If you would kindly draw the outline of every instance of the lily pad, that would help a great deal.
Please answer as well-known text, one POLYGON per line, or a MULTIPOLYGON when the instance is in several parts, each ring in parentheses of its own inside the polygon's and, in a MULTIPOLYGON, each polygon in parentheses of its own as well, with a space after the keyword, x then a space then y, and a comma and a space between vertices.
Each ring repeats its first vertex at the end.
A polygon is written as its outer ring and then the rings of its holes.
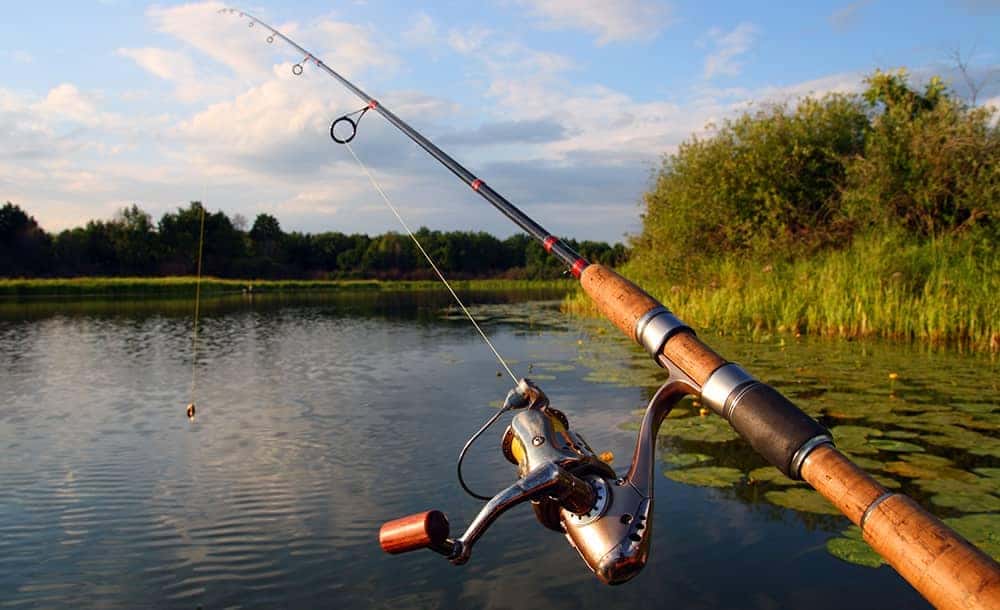
POLYGON ((662 372, 654 367, 647 366, 637 367, 630 367, 610 365, 605 359, 598 357, 593 360, 589 359, 581 359, 581 364, 590 368, 590 372, 584 377, 585 381, 596 383, 609 384, 624 387, 651 387, 662 383, 662 372))
POLYGON ((931 502, 937 506, 957 509, 967 513, 990 513, 1000 511, 1000 499, 992 494, 969 492, 967 493, 958 493, 938 494, 931 497, 931 502))
POLYGON ((974 474, 949 466, 935 466, 907 461, 895 461, 887 463, 884 467, 885 471, 907 478, 914 479, 925 479, 930 480, 941 478, 959 480, 968 480, 976 478, 974 474))
MULTIPOLYGON (((633 413, 637 418, 627 420, 617 425, 618 429, 628 432, 636 432, 641 429, 642 416, 644 412, 644 409, 640 409, 633 413)), ((676 417, 683 417, 690 414, 690 412, 680 409, 676 417)), ((661 435, 665 435, 665 431, 662 425, 659 434, 661 435)), ((677 411, 677 409, 667 416, 671 419, 677 411)))
POLYGON ((869 438, 881 436, 882 432, 875 428, 851 425, 840 425, 831 429, 831 433, 838 447, 848 452, 856 454, 874 454, 878 452, 878 449, 870 444, 869 438))
POLYGON ((989 403, 958 403, 951 406, 964 412, 977 415, 991 415, 996 409, 996 405, 989 403))
POLYGON ((876 568, 886 563, 862 538, 860 530, 857 526, 852 526, 843 532, 841 536, 829 539, 826 544, 827 550, 834 556, 846 562, 866 567, 876 568))
POLYGON ((674 466, 681 467, 685 467, 707 462, 712 461, 714 458, 708 455, 697 453, 669 453, 664 458, 665 462, 674 466))
POLYGON ((773 504, 798 511, 822 514, 835 515, 841 514, 837 509, 818 493, 809 489, 796 488, 792 489, 766 492, 764 498, 773 504))
POLYGON ((868 441, 870 445, 880 450, 884 451, 905 453, 910 452, 925 452, 924 448, 916 444, 903 441, 886 438, 879 438, 877 439, 871 439, 868 441))
POLYGON ((845 453, 853 463, 867 471, 880 470, 884 468, 884 464, 882 461, 861 456, 857 456, 845 451, 845 453))
POLYGON ((987 478, 996 479, 1000 479, 1000 468, 990 467, 982 467, 973 469, 975 473, 987 478))
POLYGON ((890 415, 894 406, 887 401, 882 400, 881 397, 867 398, 860 397, 853 391, 842 392, 838 391, 831 391, 824 395, 825 402, 829 405, 822 409, 825 413, 838 419, 869 419, 875 417, 890 415))
POLYGON ((664 474, 669 478, 678 482, 690 485, 723 488, 730 487, 743 479, 742 471, 729 467, 699 467, 680 470, 669 470, 664 474))
POLYGON ((951 466, 954 462, 948 458, 927 453, 913 454, 900 456, 899 459, 905 462, 930 468, 937 468, 951 466))
POLYGON ((897 481, 890 477, 879 474, 870 475, 884 487, 888 489, 899 489, 902 485, 897 481))
POLYGON ((727 442, 738 438, 737 434, 726 421, 719 417, 713 415, 703 417, 699 416, 675 419, 665 422, 661 427, 660 434, 692 441, 699 441, 717 443, 727 442))
POLYGON ((996 513, 989 514, 978 514, 946 519, 943 521, 950 526, 984 552, 1000 562, 1000 514, 996 513))
POLYGON ((960 479, 919 479, 914 482, 925 492, 940 494, 973 494, 977 493, 994 494, 1000 492, 1000 480, 983 477, 973 477, 960 479))
POLYGON ((552 381, 557 379, 556 375, 544 374, 532 374, 530 378, 533 381, 552 381))
POLYGON ((791 480, 775 468, 771 466, 766 466, 752 470, 748 475, 748 479, 752 482, 760 482, 784 486, 789 486, 800 485, 801 482, 791 480))
POLYGON ((558 362, 539 362, 534 364, 534 368, 535 368, 551 372, 569 372, 575 370, 576 366, 558 362))
POLYGON ((938 433, 922 437, 924 443, 948 448, 963 449, 974 455, 988 456, 1000 458, 1000 443, 995 442, 995 438, 962 427, 958 425, 948 425, 936 430, 927 430, 938 433))
POLYGON ((957 449, 972 450, 976 445, 975 441, 970 439, 963 439, 959 436, 951 434, 943 434, 939 435, 930 435, 924 436, 922 440, 929 444, 941 447, 957 449))

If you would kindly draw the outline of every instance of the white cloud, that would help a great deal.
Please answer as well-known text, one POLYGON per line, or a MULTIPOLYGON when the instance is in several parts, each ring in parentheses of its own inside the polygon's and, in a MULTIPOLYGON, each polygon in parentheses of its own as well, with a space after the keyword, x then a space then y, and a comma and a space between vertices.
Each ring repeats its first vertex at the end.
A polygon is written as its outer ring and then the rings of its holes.
POLYGON ((469 27, 467 28, 450 30, 447 38, 449 46, 454 50, 459 53, 467 55, 479 53, 492 33, 488 28, 478 27, 469 27))
POLYGON ((435 44, 439 41, 439 32, 436 24, 432 18, 424 12, 420 12, 416 16, 412 25, 402 33, 402 39, 409 44, 417 46, 431 46, 435 44))
MULTIPOLYGON (((279 39, 266 42, 271 33, 259 25, 249 29, 250 20, 234 14, 218 12, 224 5, 215 1, 186 4, 167 8, 153 7, 146 12, 156 29, 184 43, 201 54, 232 71, 238 80, 229 81, 230 93, 236 93, 237 83, 256 84, 270 78, 276 55, 279 51, 286 62, 301 60, 292 56, 297 54, 279 39)), ((355 73, 371 67, 392 68, 398 61, 373 40, 373 32, 368 28, 328 18, 312 19, 306 27, 293 23, 274 23, 274 27, 291 37, 328 63, 347 73, 355 73)), ((193 77, 203 82, 207 79, 219 80, 218 66, 191 57, 187 52, 148 48, 144 49, 122 49, 118 52, 135 60, 143 67, 161 78, 181 82, 193 77)))
POLYGON ((297 145, 305 144, 302 139, 306 132, 322 134, 338 106, 345 109, 349 100, 345 95, 332 96, 321 94, 313 82, 306 79, 292 86, 288 81, 291 75, 265 82, 232 99, 213 104, 178 125, 175 133, 181 140, 203 153, 222 158, 284 155, 297 145))
POLYGON ((743 66, 739 58, 750 49, 759 32, 757 27, 748 22, 742 22, 728 33, 718 28, 712 28, 707 34, 715 50, 706 57, 704 65, 703 78, 710 79, 721 75, 730 76, 736 76, 740 74, 743 66))
MULTIPOLYGON (((275 70, 290 71, 292 64, 301 61, 299 54, 259 24, 249 29, 250 20, 234 14, 218 12, 224 5, 214 2, 202 2, 166 8, 154 7, 146 13, 156 29, 187 45, 188 49, 144 48, 121 48, 117 54, 131 59, 151 74, 174 84, 177 99, 186 103, 230 99, 252 87, 271 79, 275 70)), ((311 21, 305 28, 293 23, 274 25, 277 29, 288 35, 344 74, 357 74, 368 68, 391 69, 397 64, 396 59, 373 40, 373 32, 363 27, 326 18, 311 21)))
POLYGON ((102 110, 105 105, 104 97, 96 92, 84 92, 71 83, 63 83, 51 89, 44 98, 31 102, 29 108, 21 108, 46 125, 54 127, 64 125, 91 128, 98 128, 109 131, 126 129, 137 123, 119 114, 102 110))
POLYGON ((376 33, 368 28, 349 23, 327 19, 321 19, 311 23, 307 28, 301 28, 301 39, 304 45, 308 45, 330 65, 335 66, 341 73, 356 75, 369 68, 377 68, 381 71, 395 69, 399 62, 397 58, 386 50, 385 45, 376 42, 376 33))
POLYGON ((849 29, 855 25, 859 20, 860 14, 864 8, 871 4, 873 0, 858 0, 846 5, 832 13, 828 18, 833 28, 842 31, 849 29))
POLYGON ((858 93, 862 91, 864 86, 862 73, 838 73, 785 86, 766 86, 757 88, 746 93, 744 97, 751 100, 756 100, 782 102, 792 102, 800 98, 807 96, 818 98, 834 93, 858 93))
POLYGON ((147 47, 135 49, 122 48, 117 51, 119 55, 133 59, 139 66, 162 79, 173 81, 191 81, 196 77, 197 73, 194 62, 188 54, 178 51, 147 47))
POLYGON ((146 48, 119 48, 116 54, 133 60, 143 69, 157 77, 175 85, 175 97, 181 102, 192 103, 225 95, 234 89, 236 83, 231 79, 222 78, 203 70, 199 70, 195 62, 187 52, 148 47, 146 48))
POLYGON ((98 118, 95 104, 93 99, 81 93, 77 87, 71 84, 63 83, 50 90, 46 97, 37 104, 36 108, 42 115, 50 118, 75 121, 92 126, 98 118))
POLYGON ((979 105, 983 107, 991 108, 993 112, 991 121, 991 125, 995 127, 1000 123, 1000 96, 995 96, 981 102, 979 105))
POLYGON ((150 135, 163 126, 165 119, 161 116, 127 116, 107 111, 105 97, 95 92, 82 90, 73 83, 62 83, 41 96, 0 90, 0 139, 12 145, 0 148, 0 183, 4 189, 0 197, 25 205, 48 230, 57 230, 82 223, 91 218, 108 216, 127 200, 141 195, 141 190, 123 194, 121 185, 148 179, 157 173, 157 168, 138 162, 126 168, 121 168, 120 160, 124 152, 133 151, 136 141, 150 140, 150 135))
POLYGON ((668 26, 671 21, 669 5, 653 0, 616 0, 612 2, 605 0, 517 0, 518 4, 525 6, 538 21, 541 27, 552 29, 578 29, 595 34, 599 45, 623 41, 652 39, 668 26))
POLYGON ((146 14, 157 30, 185 43, 245 78, 266 78, 268 63, 266 59, 269 51, 264 40, 265 32, 248 32, 247 21, 228 14, 221 14, 217 12, 225 6, 217 1, 185 4, 167 8, 156 6, 149 9, 146 14))
POLYGON ((624 94, 601 86, 576 87, 572 95, 566 94, 567 88, 554 81, 530 80, 504 78, 493 81, 490 91, 499 98, 497 105, 512 109, 507 118, 528 121, 550 121, 562 126, 561 137, 530 149, 540 158, 562 163, 572 163, 575 157, 602 155, 606 163, 623 164, 645 159, 651 163, 694 131, 698 130, 722 108, 710 105, 694 109, 670 102, 639 102, 624 94), (553 107, 548 100, 560 99, 558 108, 553 107))

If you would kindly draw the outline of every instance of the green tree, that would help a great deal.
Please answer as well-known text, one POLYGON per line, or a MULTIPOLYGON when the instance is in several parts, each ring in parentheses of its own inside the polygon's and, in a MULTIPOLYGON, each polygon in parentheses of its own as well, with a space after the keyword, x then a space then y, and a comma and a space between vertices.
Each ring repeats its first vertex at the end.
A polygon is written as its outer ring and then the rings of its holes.
POLYGON ((253 251, 256 255, 276 260, 280 258, 279 252, 284 236, 283 232, 277 219, 271 215, 262 213, 257 216, 249 233, 253 251))
POLYGON ((51 263, 51 237, 40 228, 36 221, 19 207, 8 201, 0 210, 0 275, 6 276, 23 275, 39 275, 47 272, 51 263))
POLYGON ((159 241, 151 216, 136 205, 132 205, 119 211, 109 228, 110 235, 118 265, 117 272, 123 274, 135 274, 144 275, 154 272, 157 268, 159 249, 159 241))
POLYGON ((396 276, 412 271, 415 267, 418 254, 409 237, 393 232, 387 232, 371 241, 362 258, 361 264, 365 271, 396 276))
POLYGON ((203 273, 224 276, 233 275, 234 271, 240 270, 239 262, 247 256, 244 234, 237 230, 225 213, 221 211, 210 213, 205 210, 201 202, 194 201, 186 208, 178 208, 177 212, 164 214, 159 223, 159 234, 164 253, 164 261, 161 265, 161 271, 167 274, 193 274, 196 269, 202 213, 205 212, 205 224, 203 258, 203 273))

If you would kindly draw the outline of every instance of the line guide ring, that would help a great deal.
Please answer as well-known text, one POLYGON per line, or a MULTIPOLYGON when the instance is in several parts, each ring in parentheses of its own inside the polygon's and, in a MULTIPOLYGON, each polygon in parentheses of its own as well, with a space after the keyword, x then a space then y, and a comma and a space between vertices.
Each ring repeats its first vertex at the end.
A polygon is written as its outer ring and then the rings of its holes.
POLYGON ((344 115, 333 121, 330 128, 330 135, 333 140, 340 144, 346 144, 352 141, 355 137, 361 120, 366 113, 377 106, 377 102, 372 99, 366 107, 344 115), (349 135, 345 137, 338 137, 336 133, 337 125, 345 121, 350 127, 351 131, 349 135), (352 118, 357 115, 356 119, 352 118))
POLYGON ((345 115, 332 122, 330 129, 330 137, 336 142, 342 144, 346 144, 352 141, 357 134, 357 124, 349 115, 345 115), (352 129, 350 135, 345 138, 340 138, 337 136, 335 131, 338 124, 344 122, 348 123, 352 129))

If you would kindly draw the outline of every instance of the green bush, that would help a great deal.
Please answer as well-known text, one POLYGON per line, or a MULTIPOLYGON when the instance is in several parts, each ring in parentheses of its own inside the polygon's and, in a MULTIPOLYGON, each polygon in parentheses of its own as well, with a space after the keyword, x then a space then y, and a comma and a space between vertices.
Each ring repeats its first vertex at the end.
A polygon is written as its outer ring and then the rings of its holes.
POLYGON ((653 189, 646 194, 643 231, 632 246, 637 265, 655 273, 697 270, 698 261, 732 252, 809 251, 836 241, 846 230, 839 202, 846 176, 846 161, 862 152, 868 122, 864 106, 857 98, 832 94, 819 100, 803 99, 793 110, 785 105, 773 105, 724 123, 711 138, 695 138, 681 145, 678 152, 665 158, 653 189))
MULTIPOLYGON (((934 77, 921 91, 911 86, 905 72, 871 74, 863 94, 806 98, 793 105, 772 105, 723 123, 710 137, 690 139, 665 159, 651 190, 646 195, 642 233, 633 240, 632 257, 623 269, 697 326, 729 330, 781 330, 843 336, 873 336, 965 345, 978 349, 1000 351, 1000 257, 996 256, 1000 235, 1000 142, 995 109, 968 107, 934 77)), ((569 307, 586 309, 578 298, 569 307)))
POLYGON ((991 123, 994 108, 970 108, 947 91, 940 79, 932 78, 921 93, 909 87, 904 71, 893 73, 877 72, 866 80, 868 87, 863 97, 873 111, 863 154, 848 165, 849 187, 844 196, 845 208, 858 225, 884 227, 899 224, 908 231, 925 237, 966 231, 979 226, 995 231, 1000 195, 1000 133, 991 123))
POLYGON ((668 275, 681 282, 700 276, 706 262, 726 255, 766 261, 786 260, 832 248, 846 248, 857 233, 900 229, 919 238, 968 233, 996 239, 1000 196, 1000 133, 993 121, 994 109, 970 108, 947 90, 938 78, 931 79, 922 92, 911 87, 904 71, 893 73, 876 72, 866 80, 867 90, 861 95, 828 95, 819 99, 805 98, 794 105, 771 105, 724 122, 710 137, 690 139, 664 160, 651 190, 646 193, 642 233, 634 239, 630 272, 649 279, 668 275))

